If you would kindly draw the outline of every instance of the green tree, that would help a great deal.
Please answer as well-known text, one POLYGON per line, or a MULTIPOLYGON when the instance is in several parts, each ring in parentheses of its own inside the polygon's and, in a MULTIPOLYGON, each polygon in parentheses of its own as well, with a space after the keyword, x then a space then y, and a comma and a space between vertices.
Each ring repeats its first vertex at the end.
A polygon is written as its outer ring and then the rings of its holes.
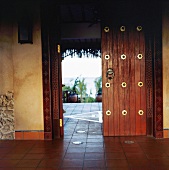
POLYGON ((95 86, 96 90, 96 94, 101 93, 102 93, 102 77, 100 76, 101 77, 97 77, 94 81, 95 86))
POLYGON ((85 78, 82 78, 82 79, 78 81, 78 83, 76 87, 76 91, 79 96, 80 94, 80 101, 83 102, 83 98, 86 97, 87 84, 85 82, 85 78))

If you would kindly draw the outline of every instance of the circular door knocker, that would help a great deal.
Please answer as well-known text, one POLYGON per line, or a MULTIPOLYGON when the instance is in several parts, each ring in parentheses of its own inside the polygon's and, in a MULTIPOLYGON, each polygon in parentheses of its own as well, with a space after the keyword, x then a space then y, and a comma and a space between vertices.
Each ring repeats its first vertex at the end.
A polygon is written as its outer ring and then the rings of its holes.
POLYGON ((137 58, 141 60, 143 57, 143 55, 142 54, 138 54, 137 57, 137 58))
POLYGON ((109 88, 110 87, 110 83, 106 83, 105 86, 105 87, 109 88))
POLYGON ((128 85, 127 84, 126 82, 122 82, 121 86, 124 88, 128 85))
POLYGON ((109 32, 109 27, 105 27, 104 30, 106 33, 109 32))
POLYGON ((110 116, 111 115, 111 111, 109 110, 107 110, 106 113, 107 116, 110 116))
POLYGON ((141 31, 142 30, 142 26, 137 26, 137 31, 141 31))
POLYGON ((138 82, 138 86, 141 87, 143 86, 143 82, 138 82))
POLYGON ((127 115, 127 111, 125 110, 123 110, 122 112, 122 116, 123 114, 124 116, 127 115))
POLYGON ((108 60, 110 59, 110 56, 109 55, 105 55, 105 59, 108 60))
POLYGON ((126 59, 126 55, 124 54, 122 54, 121 57, 122 60, 125 60, 126 59))
POLYGON ((114 70, 111 68, 110 67, 107 71, 106 76, 109 80, 113 79, 115 75, 114 70))
POLYGON ((144 113, 144 111, 143 110, 139 110, 138 113, 141 117, 144 113))
POLYGON ((124 32, 125 30, 125 26, 121 26, 120 29, 120 31, 124 32))

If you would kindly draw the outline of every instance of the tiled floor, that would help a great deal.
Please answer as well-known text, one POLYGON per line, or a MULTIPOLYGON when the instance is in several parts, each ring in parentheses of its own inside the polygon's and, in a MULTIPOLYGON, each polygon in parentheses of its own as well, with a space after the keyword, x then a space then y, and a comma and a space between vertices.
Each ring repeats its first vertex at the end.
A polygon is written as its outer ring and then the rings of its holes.
MULTIPOLYGON (((64 139, 59 139, 51 141, 15 141, 0 141, 0 169, 5 170, 36 170, 34 169, 43 170, 130 170, 169 170, 169 139, 155 139, 151 137, 102 137, 102 124, 97 122, 92 122, 84 120, 71 119, 65 118, 65 134, 64 139), (80 143, 82 144, 75 144, 72 142, 80 143)), ((87 105, 79 104, 79 106, 70 104, 64 105, 64 109, 67 111, 65 115, 77 114, 84 112, 90 112, 96 111, 95 109, 100 107, 97 102, 97 108, 95 104, 91 105, 87 105)))

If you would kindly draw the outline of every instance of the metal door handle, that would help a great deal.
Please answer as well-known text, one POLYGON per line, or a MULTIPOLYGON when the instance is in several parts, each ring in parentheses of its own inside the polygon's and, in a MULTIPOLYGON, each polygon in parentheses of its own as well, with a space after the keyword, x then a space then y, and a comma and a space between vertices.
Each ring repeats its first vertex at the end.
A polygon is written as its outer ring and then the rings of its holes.
POLYGON ((106 77, 111 80, 112 79, 113 79, 115 75, 113 69, 111 68, 109 68, 106 73, 106 77))

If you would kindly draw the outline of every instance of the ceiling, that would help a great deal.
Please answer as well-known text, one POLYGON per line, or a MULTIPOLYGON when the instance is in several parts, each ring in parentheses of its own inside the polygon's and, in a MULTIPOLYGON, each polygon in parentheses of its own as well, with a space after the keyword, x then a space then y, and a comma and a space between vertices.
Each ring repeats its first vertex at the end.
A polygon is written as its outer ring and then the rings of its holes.
POLYGON ((100 7, 98 1, 75 1, 68 1, 64 0, 59 3, 59 11, 61 27, 61 35, 62 51, 66 51, 66 49, 71 49, 76 48, 79 52, 80 48, 85 50, 91 48, 89 49, 96 50, 94 49, 100 50, 101 43, 100 38, 101 40, 100 23, 100 7))

